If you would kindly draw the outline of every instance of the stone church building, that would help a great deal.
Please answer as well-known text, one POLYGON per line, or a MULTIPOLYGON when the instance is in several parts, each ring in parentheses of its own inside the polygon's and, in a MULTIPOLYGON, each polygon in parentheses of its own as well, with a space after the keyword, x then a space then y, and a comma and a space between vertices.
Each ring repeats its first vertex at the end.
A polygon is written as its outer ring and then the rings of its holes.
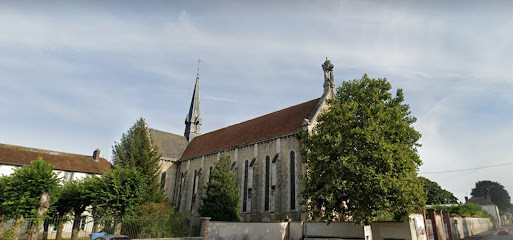
POLYGON ((208 133, 201 134, 200 130, 202 123, 200 115, 199 76, 197 76, 189 112, 185 120, 185 130, 184 135, 178 135, 149 128, 150 136, 162 155, 161 162, 162 175, 161 184, 168 197, 177 207, 180 212, 188 213, 193 217, 199 217, 198 210, 202 195, 212 169, 222 154, 229 156, 232 162, 231 169, 236 173, 241 202, 240 207, 240 214, 244 221, 266 222, 290 219, 295 220, 304 219, 304 207, 300 205, 301 199, 300 194, 302 187, 301 177, 305 172, 300 153, 300 144, 297 133, 301 129, 311 130, 315 124, 319 113, 327 109, 327 99, 334 97, 334 87, 333 66, 327 58, 322 67, 324 74, 324 79, 322 95, 318 98, 208 133))

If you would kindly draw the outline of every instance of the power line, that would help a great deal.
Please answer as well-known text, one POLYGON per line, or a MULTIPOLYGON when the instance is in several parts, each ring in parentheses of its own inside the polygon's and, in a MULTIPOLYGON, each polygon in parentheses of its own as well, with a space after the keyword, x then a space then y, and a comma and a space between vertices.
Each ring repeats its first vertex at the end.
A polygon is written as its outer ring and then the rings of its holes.
POLYGON ((465 171, 478 170, 483 169, 496 167, 508 165, 512 165, 513 163, 513 162, 508 162, 510 163, 506 163, 494 165, 480 167, 463 169, 454 170, 440 171, 424 172, 418 173, 421 174, 430 174, 447 173, 460 172, 465 171))

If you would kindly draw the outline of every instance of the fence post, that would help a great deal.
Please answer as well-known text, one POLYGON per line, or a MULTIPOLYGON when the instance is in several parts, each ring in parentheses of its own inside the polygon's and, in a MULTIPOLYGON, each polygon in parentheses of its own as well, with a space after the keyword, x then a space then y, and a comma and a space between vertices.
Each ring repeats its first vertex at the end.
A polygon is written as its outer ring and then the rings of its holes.
POLYGON ((439 240, 438 237, 438 227, 436 221, 436 214, 434 209, 428 209, 428 215, 432 222, 433 235, 435 240, 439 240))
POLYGON ((208 217, 201 217, 201 225, 200 236, 204 237, 203 238, 203 240, 208 240, 209 227, 210 219, 212 218, 208 217))
POLYGON ((445 219, 445 223, 447 224, 447 233, 449 237, 449 240, 453 240, 453 237, 452 228, 450 215, 448 211, 442 211, 443 219, 445 219))

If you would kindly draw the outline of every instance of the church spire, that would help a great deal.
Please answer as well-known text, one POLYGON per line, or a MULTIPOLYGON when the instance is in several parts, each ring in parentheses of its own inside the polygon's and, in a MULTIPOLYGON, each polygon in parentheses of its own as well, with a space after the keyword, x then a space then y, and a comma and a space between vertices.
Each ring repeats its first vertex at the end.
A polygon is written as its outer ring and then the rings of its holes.
POLYGON ((196 80, 194 88, 191 102, 189 112, 185 120, 185 131, 184 135, 190 143, 194 137, 200 135, 200 129, 202 122, 200 115, 199 89, 199 65, 202 60, 198 60, 198 67, 196 80))

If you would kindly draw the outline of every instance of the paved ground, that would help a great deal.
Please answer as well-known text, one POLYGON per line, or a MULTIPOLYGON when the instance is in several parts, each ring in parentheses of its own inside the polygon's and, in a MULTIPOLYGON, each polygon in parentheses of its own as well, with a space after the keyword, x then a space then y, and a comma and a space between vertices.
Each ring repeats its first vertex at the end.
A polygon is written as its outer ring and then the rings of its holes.
POLYGON ((492 231, 482 235, 465 238, 465 240, 513 240, 513 226, 508 226, 510 227, 506 227, 509 231, 510 235, 499 235, 498 236, 497 231, 492 231))

